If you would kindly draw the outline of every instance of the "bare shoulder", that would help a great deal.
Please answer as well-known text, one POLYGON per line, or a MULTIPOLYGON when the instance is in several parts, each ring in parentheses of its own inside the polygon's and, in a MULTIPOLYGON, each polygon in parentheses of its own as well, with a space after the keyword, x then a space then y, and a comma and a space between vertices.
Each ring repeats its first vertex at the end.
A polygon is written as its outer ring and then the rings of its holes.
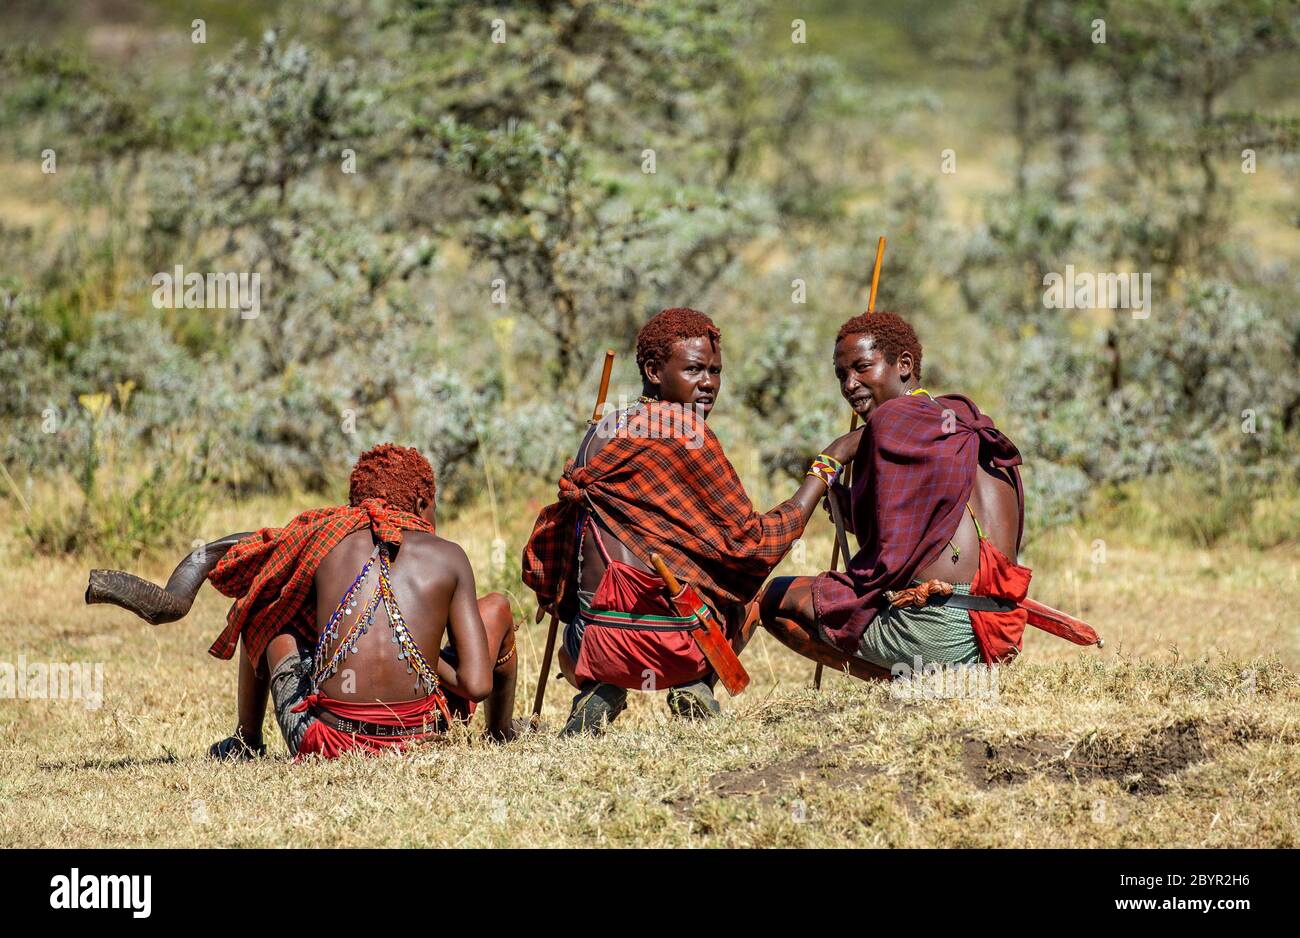
POLYGON ((614 408, 610 408, 595 427, 589 427, 584 435, 577 454, 577 461, 581 464, 586 464, 610 442, 618 433, 619 429, 620 411, 614 408))
POLYGON ((406 531, 398 557, 405 557, 408 563, 413 562, 428 569, 441 571, 453 576, 459 575, 469 569, 468 557, 459 544, 436 535, 419 531, 406 531))
POLYGON ((345 536, 326 554, 318 568, 318 574, 331 575, 336 569, 356 567, 358 571, 373 550, 373 542, 367 529, 361 529, 345 536))

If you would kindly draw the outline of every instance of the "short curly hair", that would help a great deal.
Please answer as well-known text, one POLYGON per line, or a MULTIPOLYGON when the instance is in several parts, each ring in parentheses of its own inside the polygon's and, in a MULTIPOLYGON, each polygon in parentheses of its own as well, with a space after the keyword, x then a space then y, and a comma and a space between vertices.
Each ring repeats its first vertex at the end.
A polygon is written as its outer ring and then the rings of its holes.
POLYGON ((414 514, 418 512, 419 500, 423 498, 433 505, 436 489, 435 474, 428 460, 416 449, 383 443, 360 455, 351 473, 349 483, 349 504, 356 507, 366 499, 379 498, 392 508, 414 514))
POLYGON ((642 378, 646 379, 646 363, 653 363, 660 366, 671 356, 673 343, 685 339, 707 337, 716 347, 721 341, 721 331, 707 315, 694 309, 681 307, 664 309, 645 324, 638 334, 636 342, 636 359, 642 378))
POLYGON ((917 379, 921 378, 922 347, 913 327, 899 315, 888 312, 873 312, 855 315, 843 323, 836 336, 835 342, 837 346, 848 335, 859 334, 871 337, 875 346, 880 350, 889 364, 894 364, 903 351, 910 352, 914 365, 914 374, 917 379))

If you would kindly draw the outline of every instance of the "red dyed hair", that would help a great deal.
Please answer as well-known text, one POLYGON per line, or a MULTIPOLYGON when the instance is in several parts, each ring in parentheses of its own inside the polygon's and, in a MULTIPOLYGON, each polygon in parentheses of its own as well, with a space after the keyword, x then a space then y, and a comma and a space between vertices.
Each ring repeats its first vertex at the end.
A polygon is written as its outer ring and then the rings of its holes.
POLYGON ((417 449, 386 443, 374 447, 360 456, 351 473, 349 483, 349 504, 355 507, 367 498, 379 498, 395 509, 417 514, 419 498, 424 498, 433 503, 436 489, 435 476, 431 465, 417 449))
POLYGON ((646 377, 645 366, 648 362, 661 366, 671 356, 673 343, 683 339, 708 338, 716 347, 720 342, 721 334, 719 329, 707 315, 696 310, 682 307, 665 309, 649 320, 638 333, 636 344, 636 360, 644 381, 646 377))
POLYGON ((914 375, 919 380, 921 376, 922 347, 912 326, 899 315, 887 312, 860 313, 848 319, 840 328, 836 336, 836 346, 848 335, 859 334, 871 337, 876 348, 880 350, 889 364, 894 364, 903 351, 910 352, 914 365, 914 375))

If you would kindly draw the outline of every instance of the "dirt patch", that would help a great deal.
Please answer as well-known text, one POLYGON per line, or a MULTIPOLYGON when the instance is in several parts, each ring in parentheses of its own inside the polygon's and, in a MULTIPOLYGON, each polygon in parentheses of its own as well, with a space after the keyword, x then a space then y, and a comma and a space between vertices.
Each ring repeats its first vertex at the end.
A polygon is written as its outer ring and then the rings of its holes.
POLYGON ((1103 778, 1120 780, 1129 791, 1136 793, 1153 793, 1162 790, 1164 778, 1208 758, 1207 744, 1198 721, 1186 720, 1148 733, 1135 744, 1102 737, 1091 737, 1078 744, 1060 766, 1062 772, 1077 779, 1103 778))
POLYGON ((813 717, 824 718, 825 715, 844 712, 847 708, 843 703, 825 700, 805 700, 796 702, 780 701, 769 701, 756 708, 749 716, 763 726, 772 726, 803 717, 813 717))
POLYGON ((1190 719, 1150 730, 1141 737, 1091 734, 1080 740, 1033 735, 996 742, 970 737, 963 740, 963 764, 970 780, 981 789, 1024 782, 1036 772, 1061 780, 1113 779, 1120 782, 1127 791, 1137 794, 1153 794, 1163 790, 1165 778, 1212 757, 1211 744, 1216 741, 1242 746, 1254 736, 1248 727, 1236 726, 1207 727, 1202 721, 1190 719))
POLYGON ((708 793, 720 797, 757 795, 761 803, 769 804, 794 791, 803 780, 816 781, 833 788, 845 787, 862 781, 879 773, 880 769, 869 766, 846 765, 846 755, 854 744, 842 743, 831 747, 808 750, 792 759, 765 766, 752 766, 746 770, 733 770, 716 774, 709 780, 708 793))
POLYGON ((760 805, 772 805, 797 796, 801 785, 814 781, 832 788, 844 788, 862 784, 881 772, 878 767, 849 765, 847 756, 854 744, 846 742, 822 749, 810 749, 790 759, 768 765, 753 763, 747 768, 720 772, 710 778, 704 792, 698 797, 687 797, 666 801, 681 818, 691 817, 690 809, 700 801, 717 798, 756 797, 760 805))
POLYGON ((1024 782, 1033 772, 1042 771, 1061 759, 1068 744, 1062 740, 1035 736, 1012 739, 997 743, 968 736, 963 741, 962 761, 967 774, 978 787, 987 789, 996 785, 1024 782))

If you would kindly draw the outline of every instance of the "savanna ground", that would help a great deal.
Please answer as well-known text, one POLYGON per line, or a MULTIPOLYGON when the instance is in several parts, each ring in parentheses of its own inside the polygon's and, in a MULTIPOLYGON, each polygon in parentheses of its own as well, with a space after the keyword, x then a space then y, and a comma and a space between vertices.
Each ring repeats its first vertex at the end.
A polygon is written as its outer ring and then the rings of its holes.
MULTIPOLYGON (((224 618, 225 599, 205 588, 187 620, 150 628, 118 608, 83 606, 86 562, 30 559, 18 541, 6 537, 0 585, 6 595, 24 598, 10 615, 10 651, 34 661, 104 662, 104 706, 92 711, 76 701, 4 701, 0 708, 0 844, 8 846, 826 846, 1296 846, 1300 836, 1300 727, 1297 723, 1300 617, 1293 604, 1300 578, 1294 543, 1261 551, 1232 536, 1204 550, 1163 534, 1157 521, 1113 509, 1087 525, 1056 530, 1028 549, 1037 597, 1086 616, 1108 640, 1104 651, 1080 648, 1031 629, 1020 662, 1000 673, 996 700, 908 700, 829 672, 819 693, 810 689, 812 666, 761 634, 744 655, 754 683, 714 722, 696 725, 670 719, 661 694, 633 694, 629 709, 603 739, 566 741, 542 733, 503 747, 480 741, 475 726, 443 745, 392 756, 292 765, 269 721, 270 758, 257 764, 217 765, 204 759, 205 748, 232 726, 235 667, 205 655, 224 618)), ((215 534, 288 517, 313 501, 303 496, 257 499, 211 509, 204 529, 215 534)), ((483 506, 442 524, 442 533, 465 544, 485 589, 493 584, 491 512, 483 506)), ((532 624, 532 598, 515 595, 521 653, 520 714, 530 703, 546 627, 532 624)), ((815 518, 804 547, 783 564, 782 572, 808 572, 830 552, 828 525, 815 518)), ((535 502, 500 522, 512 568, 535 502)), ((562 721, 571 691, 553 680, 544 714, 552 730, 562 721)), ((161 581, 172 560, 160 556, 137 570, 161 581)))
MULTIPOLYGON (((1300 840, 1299 509, 1291 442, 1268 455, 1292 468, 1254 477, 1243 408, 1277 428, 1296 369, 1269 356, 1296 333, 1260 331, 1295 310, 1294 142, 1261 148, 1258 171, 1244 174, 1235 145, 1217 152, 1216 224, 1191 247, 1181 237, 1190 193, 1152 170, 1169 163, 1201 179, 1195 148, 1153 149, 1167 140, 1204 144, 1206 127, 1184 126, 1203 57, 1176 43, 1137 74, 1183 65, 1188 82, 1116 85, 1127 69, 1054 59, 1056 21, 1074 23, 1070 4, 1052 4, 1027 58, 999 44, 980 62, 993 9, 1020 23, 1018 3, 980 4, 933 42, 954 2, 766 4, 752 24, 733 17, 719 50, 757 31, 769 36, 768 54, 744 54, 715 79, 750 92, 723 96, 629 5, 599 5, 693 84, 669 121, 635 70, 591 106, 632 126, 609 140, 547 128, 592 66, 617 77, 593 45, 571 61, 546 54, 532 84, 485 63, 478 26, 456 20, 406 61, 403 26, 376 39, 348 3, 238 2, 206 5, 212 45, 188 42, 191 2, 76 4, 43 0, 0 24, 125 80, 32 86, 20 69, 0 148, 0 295, 14 302, 12 320, 58 326, 0 354, 4 427, 27 433, 0 481, 0 588, 12 607, 0 634, 0 662, 102 662, 104 704, 0 698, 0 846, 1296 846, 1300 840), (917 316, 932 389, 970 393, 1022 446, 1027 478, 1054 492, 1049 463, 1089 464, 1087 508, 1055 528, 1046 502, 1030 500, 1024 561, 1036 570, 1031 595, 1089 620, 1107 640, 1102 652, 1029 630, 1020 661, 1000 673, 996 700, 906 700, 832 672, 814 693, 811 666, 760 632, 744 656, 754 683, 710 724, 670 720, 662 694, 639 694, 603 739, 557 740, 572 690, 552 676, 545 715, 550 731, 502 747, 478 740, 481 721, 443 745, 394 756, 291 765, 269 720, 269 760, 231 767, 206 761, 206 748, 233 727, 236 666, 205 654, 222 625, 227 601, 207 588, 183 622, 152 628, 120 609, 82 604, 88 569, 115 565, 163 581, 190 541, 285 521, 306 507, 338 503, 361 437, 341 437, 333 407, 365 397, 376 371, 403 391, 408 423, 360 407, 359 434, 425 448, 441 472, 440 532, 466 546, 483 591, 509 591, 521 626, 518 716, 530 708, 545 632, 519 583, 518 552, 555 483, 539 462, 573 446, 534 415, 588 397, 594 375, 556 391, 547 384, 555 349, 534 327, 505 355, 495 326, 550 315, 522 301, 564 283, 599 334, 576 343, 589 370, 607 343, 620 346, 611 400, 638 392, 623 318, 682 299, 715 315, 727 336, 727 385, 712 423, 760 509, 790 494, 760 462, 788 444, 804 459, 833 434, 800 423, 810 413, 839 429, 845 416, 824 369, 827 336, 862 304, 877 235, 889 236, 879 305, 917 316), (623 199, 677 221, 613 258, 480 197, 477 167, 436 164, 442 145, 402 131, 454 110, 469 141, 488 147, 495 116, 473 117, 495 95, 529 133, 504 142, 502 165, 534 169, 520 184, 542 209, 558 196, 584 218, 623 199), (150 306, 146 284, 156 269, 258 270, 262 243, 280 244, 285 282, 268 292, 315 312, 267 361, 255 331, 150 306), (1168 242, 1189 253, 1152 317, 1112 333, 1127 351, 1124 391, 1182 390, 1156 403, 1097 390, 1108 317, 1044 312, 1037 290, 1043 270, 1147 270, 1168 242), (484 288, 500 272, 472 250, 487 220, 525 262, 534 236, 554 249, 552 281, 513 286, 511 315, 486 328, 484 288), (308 334, 389 331, 436 380, 410 388, 402 364, 337 353, 320 374, 308 334), (317 88, 297 75, 297 53, 253 56, 264 29, 280 26, 282 45, 302 40, 321 88, 342 79, 327 145, 295 133, 317 88), (357 134, 337 60, 360 56, 364 109, 382 118, 363 140, 361 187, 336 179, 332 141, 357 134), (399 256, 434 234, 438 263, 378 303, 354 256, 399 256), (266 156, 287 172, 297 241, 226 244, 239 225, 271 237, 287 217, 260 188, 226 187, 224 173, 256 179, 266 156), (1227 432, 1220 474, 1161 458, 1132 474, 1093 456, 1196 448, 1210 429, 1227 432), (814 70, 788 88, 750 66, 809 67, 789 43, 791 17, 807 17, 812 51, 834 58, 855 83, 814 70), (1182 278, 1223 278, 1251 295, 1216 299, 1212 315, 1186 315, 1182 278), (745 159, 715 207, 712 142, 740 126, 745 159), (170 478, 213 425, 218 475, 199 488, 170 478), (536 140, 589 166, 576 189, 527 155, 536 140), (716 241, 734 261, 717 281, 677 261, 716 241), (1033 369, 1036 331, 1086 355, 1033 369), (1141 135, 1113 129, 1115 89, 1133 91, 1141 135), (213 92, 206 69, 224 63, 237 88, 282 87, 283 95, 213 92), (660 176, 647 178, 624 164, 649 144, 661 148, 660 176), (626 268, 642 291, 612 303, 602 290, 626 268), (321 491, 293 492, 297 472, 329 463, 321 491), (791 277, 808 278, 808 307, 790 307, 791 277), (1015 91, 1027 87, 1031 121, 1015 129, 1015 91), (1080 124, 1077 149, 1054 134, 1062 116, 1080 124), (57 146, 59 174, 42 174, 35 155, 57 146), (170 470, 155 491, 139 484, 153 464, 170 470), (471 426, 467 416, 523 415, 521 421, 471 426), (64 418, 60 437, 43 430, 47 405, 64 418), (1017 157, 1029 159, 1026 192, 1012 184, 1017 157), (938 153, 960 153, 959 173, 941 173, 938 153), (447 314, 427 328, 417 296, 447 314), (737 222, 729 205, 768 206, 737 222)), ((1241 79, 1224 92, 1217 115, 1262 107, 1279 122, 1300 114, 1292 36, 1259 31, 1254 5, 1170 3, 1170 11, 1111 11, 1114 36, 1148 29, 1153 47, 1203 33, 1196 10, 1275 50, 1248 71, 1249 42, 1210 44, 1241 79)), ((830 527, 821 516, 777 573, 816 573, 830 557, 830 527)), ((534 43, 584 2, 531 14, 534 43)))

